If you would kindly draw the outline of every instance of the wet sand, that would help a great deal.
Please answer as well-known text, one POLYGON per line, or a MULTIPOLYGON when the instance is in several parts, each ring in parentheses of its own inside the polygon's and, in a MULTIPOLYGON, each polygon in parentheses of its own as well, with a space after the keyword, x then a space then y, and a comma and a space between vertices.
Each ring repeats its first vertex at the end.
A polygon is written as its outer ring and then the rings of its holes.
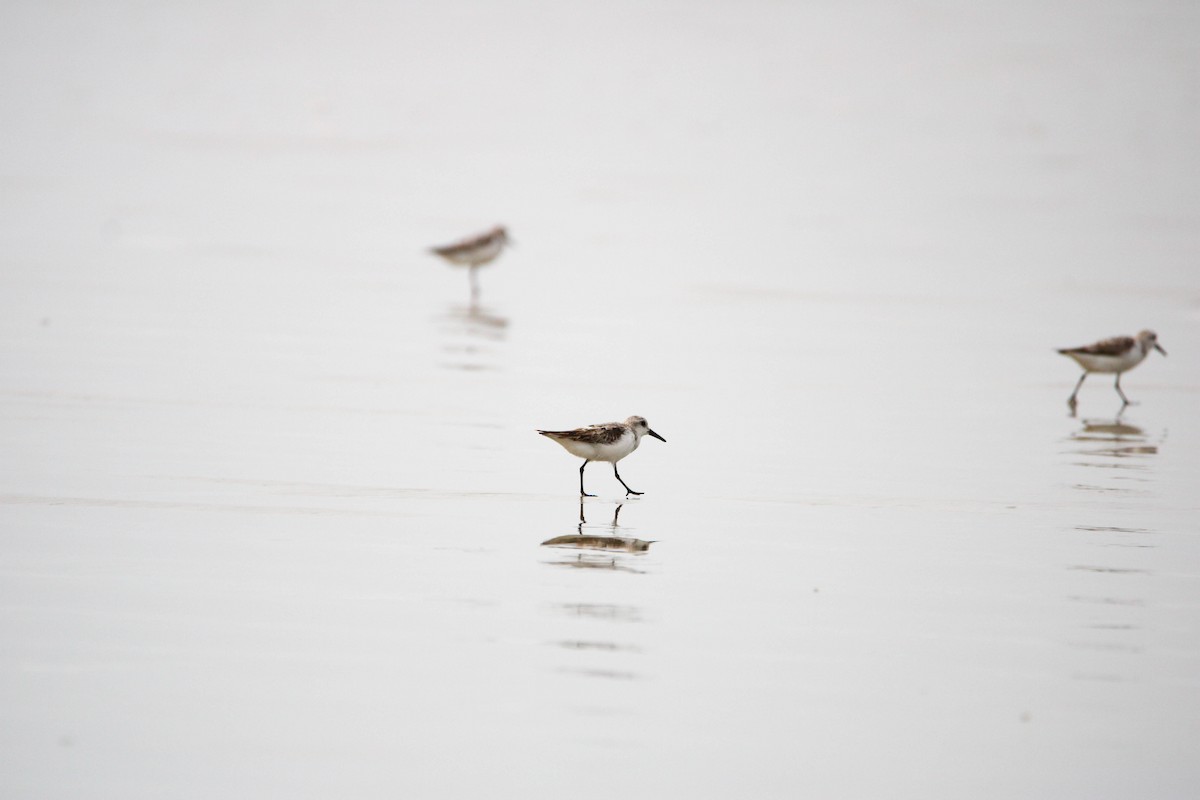
POLYGON ((279 36, 266 10, 227 11, 5 12, 9 78, 29 78, 45 50, 77 56, 45 67, 35 93, 8 101, 0 265, 0 588, 1 793, 7 797, 796 797, 1188 797, 1197 783, 1200 655, 1200 292, 1195 105, 1173 78, 1196 61, 1196 13, 1183 5, 1114 5, 1086 20, 1052 10, 873 9, 866 22, 849 11, 703 8, 683 22, 659 9, 637 30, 604 13, 580 52, 544 35, 572 27, 570 11, 520 5, 509 20, 465 3, 467 58, 421 42, 456 29, 452 12, 300 11, 279 36), (533 432, 622 418, 642 414, 669 443, 646 440, 620 472, 644 497, 626 498, 605 463, 588 467, 589 500, 577 498, 578 461, 533 432), (1165 347, 1121 381, 1135 405, 1123 410, 1107 378, 1089 378, 1074 417, 1064 404, 1079 372, 1053 349, 1153 326, 1165 347), (497 221, 508 224, 518 245, 481 273, 482 306, 469 307, 467 278, 422 250, 497 221), (605 63, 586 103, 570 93, 605 63), (853 28, 843 50, 823 42, 853 28))

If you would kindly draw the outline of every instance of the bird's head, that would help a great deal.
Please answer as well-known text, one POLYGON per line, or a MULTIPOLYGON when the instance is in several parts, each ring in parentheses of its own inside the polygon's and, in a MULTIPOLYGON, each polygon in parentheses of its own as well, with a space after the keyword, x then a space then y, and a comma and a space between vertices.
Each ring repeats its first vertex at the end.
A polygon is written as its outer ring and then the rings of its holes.
POLYGON ((666 440, 650 428, 645 418, 638 416, 632 416, 626 419, 626 424, 628 424, 639 439, 644 435, 649 435, 665 443, 666 440))
POLYGON ((1168 353, 1158 344, 1157 335, 1154 331, 1148 330, 1143 330, 1137 334, 1137 339, 1141 345, 1144 352, 1148 352, 1150 348, 1156 349, 1165 356, 1168 353))

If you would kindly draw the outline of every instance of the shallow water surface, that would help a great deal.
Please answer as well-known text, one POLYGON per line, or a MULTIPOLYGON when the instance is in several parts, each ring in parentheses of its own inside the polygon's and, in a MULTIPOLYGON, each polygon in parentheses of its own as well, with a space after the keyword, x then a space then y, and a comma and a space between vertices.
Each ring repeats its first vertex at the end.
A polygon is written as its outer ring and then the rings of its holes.
POLYGON ((1194 99, 1175 78, 1195 62, 1197 14, 1184 4, 1114 4, 1084 19, 1059 9, 865 4, 871 12, 770 6, 639 9, 644 25, 590 7, 459 3, 421 12, 303 3, 284 26, 264 9, 205 8, 5 11, 6 69, 41 89, 6 101, 0 267, 0 605, 0 741, 4 797, 797 797, 1189 797, 1197 784, 1200 705, 1200 279, 1194 99), (645 440, 620 471, 644 496, 626 497, 605 463, 587 467, 589 498, 577 497, 578 462, 534 430, 567 428, 641 414, 669 441, 645 440), (1136 404, 1122 409, 1109 381, 1087 381, 1074 416, 1065 401, 1079 373, 1053 349, 1154 326, 1171 357, 1152 355, 1121 382, 1136 404), (422 250, 498 221, 509 225, 518 245, 481 272, 482 301, 469 303, 467 277, 422 250), (463 36, 453 58, 431 42, 463 36))

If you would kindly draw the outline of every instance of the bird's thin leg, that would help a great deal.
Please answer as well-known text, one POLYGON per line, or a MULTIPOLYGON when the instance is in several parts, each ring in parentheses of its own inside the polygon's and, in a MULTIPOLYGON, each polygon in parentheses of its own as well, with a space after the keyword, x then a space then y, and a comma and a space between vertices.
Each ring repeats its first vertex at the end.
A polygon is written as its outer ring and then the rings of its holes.
POLYGON ((474 307, 478 299, 479 293, 479 289, 477 277, 477 268, 474 264, 469 267, 469 275, 471 294, 472 307, 474 307))
POLYGON ((627 485, 620 476, 618 471, 616 462, 613 462, 614 474, 619 482, 620 482, 627 491, 627 493, 635 495, 641 495, 645 493, 635 491, 631 489, 627 485))
POLYGON ((1121 373, 1117 373, 1116 378, 1115 385, 1115 389, 1122 399, 1124 405, 1129 405, 1130 401, 1125 395, 1122 390, 1120 386, 1120 381, 1121 373))
POLYGON ((585 493, 583 479, 584 469, 589 462, 589 460, 585 460, 581 466, 579 471, 580 473, 580 492, 582 497, 593 497, 597 495, 585 493))
POLYGON ((1077 394, 1088 374, 1089 373, 1085 371, 1081 376, 1067 402, 1069 406, 1076 406, 1077 394))

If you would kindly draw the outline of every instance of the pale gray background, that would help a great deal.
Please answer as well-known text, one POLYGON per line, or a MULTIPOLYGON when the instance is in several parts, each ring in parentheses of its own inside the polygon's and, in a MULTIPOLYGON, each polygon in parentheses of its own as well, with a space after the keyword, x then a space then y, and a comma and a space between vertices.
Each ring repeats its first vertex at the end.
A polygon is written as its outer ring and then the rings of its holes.
MULTIPOLYGON (((7 798, 590 797, 1188 798, 1200 780, 1200 420, 1200 7, 1188 2, 455 3, 6 3, 0 11, 0 712, 0 794, 7 798), (621 464, 623 478, 647 495, 624 504, 616 533, 657 541, 644 556, 540 548, 540 541, 578 531, 577 461, 533 432, 637 415, 663 434, 621 464), (1072 419, 1063 403, 1079 372, 1052 349, 1154 326, 1171 357, 1152 356, 1122 383, 1138 404, 1121 415, 1108 379, 1092 378, 1072 419), (423 249, 504 221, 519 245, 482 273, 483 311, 467 313, 467 280, 423 249)), ((586 533, 610 534, 620 489, 603 464, 590 467, 586 533)))

